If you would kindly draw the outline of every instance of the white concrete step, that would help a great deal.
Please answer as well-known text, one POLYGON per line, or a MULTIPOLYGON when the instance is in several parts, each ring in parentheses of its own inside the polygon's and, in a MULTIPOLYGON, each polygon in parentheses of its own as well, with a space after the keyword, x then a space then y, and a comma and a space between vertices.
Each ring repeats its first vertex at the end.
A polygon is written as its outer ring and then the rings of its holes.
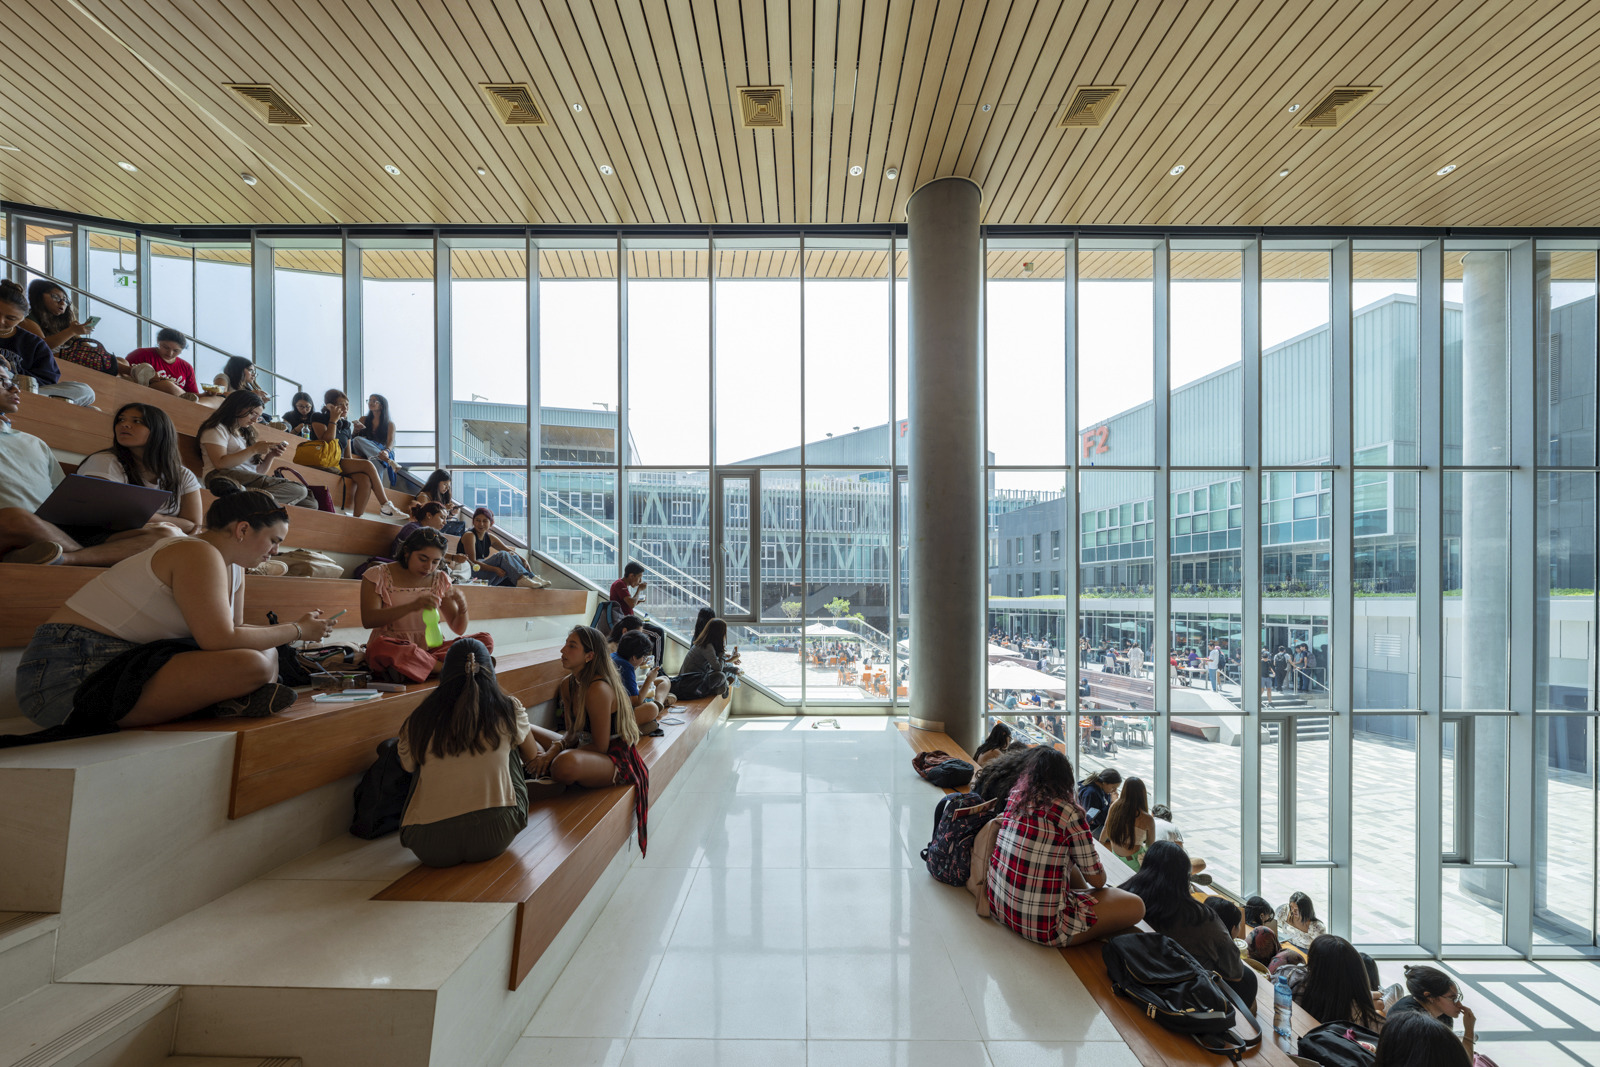
POLYGON ((57 977, 223 895, 252 878, 348 830, 354 778, 328 785, 236 821, 227 818, 236 740, 232 733, 123 731, 119 733, 0 751, 0 865, 0 910, 58 913, 54 969, 57 977))
POLYGON ((0 1011, 0 1067, 155 1067, 171 1052, 180 990, 169 986, 114 985, 57 985, 50 985, 0 1011))
POLYGON ((59 917, 53 914, 26 912, 0 912, 0 1009, 31 994, 49 983, 52 978, 56 931, 59 925, 59 917))

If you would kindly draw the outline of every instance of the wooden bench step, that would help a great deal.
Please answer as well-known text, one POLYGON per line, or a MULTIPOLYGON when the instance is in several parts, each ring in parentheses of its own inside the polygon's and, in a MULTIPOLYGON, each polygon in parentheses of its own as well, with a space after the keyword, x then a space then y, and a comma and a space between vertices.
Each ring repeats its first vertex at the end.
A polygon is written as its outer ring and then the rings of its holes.
MULTIPOLYGON (((308 695, 280 714, 258 719, 198 719, 145 728, 156 731, 231 732, 237 735, 229 818, 238 818, 367 769, 372 764, 378 742, 395 736, 406 717, 437 684, 429 682, 364 703, 348 705, 315 703, 308 695)), ((558 648, 547 648, 497 657, 497 675, 503 687, 529 706, 552 698, 562 674, 558 648)))
MULTIPOLYGON (((0 588, 7 589, 8 610, 0 615, 0 647, 23 647, 32 639, 34 631, 78 590, 105 570, 101 568, 53 566, 48 567, 0 563, 0 588)), ((291 621, 312 610, 321 609, 329 615, 345 609, 350 613, 343 621, 359 629, 360 581, 353 579, 320 579, 307 577, 246 575, 244 588, 246 624, 267 624, 267 611, 275 612, 281 621, 291 621)), ((583 614, 588 594, 580 590, 458 585, 467 602, 470 619, 479 620, 583 614)))
MULTIPOLYGON (((1106 972, 1102 955, 1102 942, 1096 941, 1059 950, 1083 985, 1144 1067, 1175 1067, 1192 1065, 1214 1067, 1223 1060, 1199 1047, 1192 1038, 1167 1031, 1146 1017, 1132 1000, 1116 995, 1106 972)), ((1272 1016, 1272 989, 1264 979, 1258 986, 1257 1017, 1262 1023, 1263 1044, 1244 1057, 1244 1062, 1269 1067, 1295 1067, 1292 1058, 1272 1044, 1270 1031, 1272 1016)), ((914 752, 941 750, 963 759, 972 760, 947 734, 900 726, 914 752)), ((1117 884, 1127 866, 1099 842, 1095 843, 1110 884, 1117 884)), ((1318 1024, 1299 1007, 1295 1008, 1294 1030, 1298 1036, 1318 1024)), ((1139 929, 1150 930, 1142 922, 1139 929)))
MULTIPOLYGON (((595 790, 575 788, 531 806, 528 825, 507 852, 493 860, 441 870, 418 866, 373 897, 378 901, 513 902, 519 906, 509 988, 516 990, 620 849, 625 848, 634 828, 634 791, 631 785, 595 790)), ((637 749, 650 770, 651 802, 663 792, 726 709, 728 701, 716 696, 676 706, 668 716, 683 720, 683 726, 664 726, 665 737, 642 739, 637 749)))

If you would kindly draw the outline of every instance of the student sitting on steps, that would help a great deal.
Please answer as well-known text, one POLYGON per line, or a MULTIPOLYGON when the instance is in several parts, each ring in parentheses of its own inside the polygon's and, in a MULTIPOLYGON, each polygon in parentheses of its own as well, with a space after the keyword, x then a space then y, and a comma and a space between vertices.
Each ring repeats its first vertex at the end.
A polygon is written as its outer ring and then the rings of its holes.
POLYGON ((312 441, 328 446, 330 462, 324 465, 352 481, 354 489, 354 501, 349 514, 359 517, 364 514, 370 501, 376 498, 380 515, 391 516, 398 514, 386 495, 382 480, 372 462, 355 455, 351 450, 351 425, 347 417, 349 404, 347 396, 339 390, 326 390, 323 410, 311 416, 309 424, 312 432, 312 441))
POLYGON ((690 649, 686 652, 678 674, 671 682, 671 693, 680 699, 691 700, 709 696, 729 694, 730 676, 726 668, 731 666, 725 649, 727 625, 724 620, 712 617, 699 630, 690 649))
POLYGON ((77 469, 79 475, 164 490, 171 495, 171 501, 156 512, 156 520, 171 524, 187 535, 202 529, 202 506, 199 480, 183 463, 179 453, 177 431, 166 412, 152 405, 129 403, 118 409, 113 420, 113 444, 109 449, 89 455, 77 469))
POLYGON ((1190 894, 1190 859, 1181 846, 1169 841, 1157 841, 1146 851, 1141 869, 1120 887, 1143 900, 1145 922, 1155 931, 1172 938, 1204 967, 1217 973, 1248 1006, 1254 1007, 1257 985, 1256 972, 1245 966, 1230 931, 1214 911, 1190 894))
POLYGON ((1136 895, 1108 886, 1085 815, 1075 799, 1073 768, 1065 755, 1048 746, 1028 748, 1020 764, 1020 774, 1000 818, 995 849, 987 866, 986 887, 992 917, 1030 941, 1059 948, 1106 937, 1136 925, 1144 916, 1144 905, 1136 895))
POLYGON ((400 842, 429 867, 449 867, 466 862, 480 862, 499 856, 526 825, 528 801, 523 762, 537 758, 540 752, 522 704, 499 687, 493 658, 482 643, 466 637, 453 643, 443 662, 439 684, 408 717, 399 730, 398 755, 402 767, 417 774, 401 820, 400 842))
POLYGON ((163 541, 120 563, 82 587, 37 630, 17 669, 17 698, 24 714, 44 727, 63 724, 68 735, 102 733, 124 726, 152 726, 206 710, 218 716, 258 717, 281 711, 297 699, 293 689, 278 684, 278 646, 299 640, 323 641, 332 627, 316 610, 291 623, 265 626, 243 624, 243 571, 273 556, 289 531, 289 514, 267 494, 247 490, 216 500, 207 512, 205 530, 195 537, 163 541))
POLYGON ((59 366, 47 342, 21 325, 28 316, 28 300, 19 284, 7 279, 0 281, 0 361, 6 361, 14 373, 31 377, 39 394, 65 400, 77 406, 91 406, 95 399, 95 392, 88 384, 71 380, 62 381, 59 366))
POLYGON ((163 523, 139 529, 115 532, 99 527, 74 527, 67 531, 43 520, 33 514, 65 476, 51 449, 41 439, 13 428, 9 418, 21 407, 21 393, 9 368, 0 365, 0 561, 22 564, 61 564, 102 567, 114 565, 180 533, 176 526, 163 523))
POLYGON ((479 507, 472 513, 472 527, 461 536, 460 548, 471 564, 474 576, 485 579, 490 586, 540 588, 547 584, 533 577, 527 564, 498 541, 492 534, 494 514, 486 507, 479 507))
POLYGON ((164 328, 158 332, 155 347, 135 349, 126 356, 130 367, 130 376, 135 382, 168 394, 191 400, 198 399, 199 388, 193 366, 181 356, 187 346, 187 338, 176 329, 164 328))
POLYGON ((652 646, 648 637, 642 633, 624 634, 612 658, 642 733, 648 733, 655 729, 655 723, 665 709, 676 701, 670 694, 670 682, 661 674, 659 664, 651 664, 652 646), (640 669, 646 672, 642 680, 637 676, 640 669))
POLYGON ((242 488, 265 491, 282 505, 315 506, 306 487, 296 481, 270 474, 273 462, 280 461, 289 448, 287 442, 258 443, 256 429, 262 410, 261 400, 249 391, 230 394, 200 425, 197 439, 203 459, 203 482, 212 493, 219 497, 242 488))
POLYGON ((631 783, 635 788, 635 814, 641 854, 647 849, 647 818, 650 795, 648 770, 636 749, 640 736, 637 720, 607 647, 604 635, 591 627, 577 626, 570 631, 560 653, 561 665, 568 673, 556 692, 565 732, 560 733, 534 725, 532 731, 541 752, 527 767, 529 777, 550 777, 557 781, 594 788, 631 783))
POLYGON ((439 672, 453 640, 445 640, 438 628, 441 621, 457 633, 483 643, 492 653, 494 640, 488 633, 465 633, 470 623, 466 601, 440 565, 447 543, 443 534, 425 527, 414 531, 401 545, 396 561, 369 568, 363 575, 361 591, 361 625, 370 629, 366 654, 367 665, 376 675, 391 671, 406 683, 421 683, 439 672), (439 643, 429 640, 427 612, 437 613, 432 625, 439 643))

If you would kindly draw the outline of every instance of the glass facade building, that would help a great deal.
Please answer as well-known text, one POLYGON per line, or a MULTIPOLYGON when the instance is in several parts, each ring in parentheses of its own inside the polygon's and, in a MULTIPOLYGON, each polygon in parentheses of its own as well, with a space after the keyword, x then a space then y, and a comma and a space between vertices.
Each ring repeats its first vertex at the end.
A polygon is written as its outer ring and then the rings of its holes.
MULTIPOLYGON (((1565 239, 1073 233, 992 230, 985 239, 987 543, 990 715, 1009 717, 1083 764, 1140 774, 1226 888, 1279 899, 1299 889, 1326 903, 1328 925, 1377 954, 1554 953, 1596 946, 1596 244, 1565 239)), ((77 284, 113 352, 152 342, 152 320, 187 332, 202 381, 233 354, 253 358, 282 410, 297 388, 385 394, 394 410, 402 462, 455 471, 457 499, 493 509, 502 528, 554 564, 602 587, 636 558, 652 579, 650 610, 681 634, 703 606, 729 618, 755 683, 780 703, 897 712, 910 702, 906 441, 927 428, 906 419, 905 241, 900 232, 501 232, 119 231, 17 207, 3 217, 7 254, 29 272, 77 284)))

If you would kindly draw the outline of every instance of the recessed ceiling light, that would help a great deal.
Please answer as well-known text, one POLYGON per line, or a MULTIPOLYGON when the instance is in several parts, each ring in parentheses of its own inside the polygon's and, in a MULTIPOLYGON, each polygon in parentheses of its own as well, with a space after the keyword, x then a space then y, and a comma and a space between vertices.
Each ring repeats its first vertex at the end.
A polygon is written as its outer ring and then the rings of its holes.
POLYGON ((886 179, 891 180, 896 180, 900 171, 895 167, 890 167, 886 169, 885 174, 886 179))
POLYGON ((1283 178, 1289 176, 1290 172, 1288 169, 1283 169, 1278 172, 1278 177, 1283 178))
POLYGON ((383 168, 390 176, 399 176, 401 173, 400 169, 395 165, 391 164, 385 164, 383 168))
POLYGON ((123 161, 117 161, 117 165, 126 171, 132 173, 137 172, 137 167, 129 162, 123 161))
POLYGON ((476 173, 480 176, 486 176, 488 172, 486 168, 482 167, 476 168, 476 173))
POLYGON ((991 104, 981 104, 981 112, 989 112, 991 109, 991 104))
POLYGON ((1186 165, 1182 164, 1177 164, 1169 170, 1169 176, 1178 176, 1184 173, 1186 169, 1186 165))
POLYGON ((1456 164, 1449 164, 1436 171, 1436 176, 1444 176, 1449 174, 1458 168, 1456 164))
POLYGON ((13 152, 20 151, 19 147, 7 144, 0 144, 0 150, 13 151, 13 152))
POLYGON ((1299 110, 1301 105, 1296 103, 1288 105, 1287 110, 1290 113, 1294 113, 1299 110))
POLYGON ((613 168, 609 165, 605 164, 601 164, 599 168, 601 174, 608 176, 613 174, 614 172, 613 168))
POLYGON ((863 167, 860 165, 854 165, 849 168, 850 177, 859 177, 863 172, 863 167))
POLYGON ((572 108, 575 113, 580 113, 584 110, 582 103, 572 103, 572 108))
POLYGON ((255 186, 258 180, 255 176, 247 172, 242 172, 240 175, 240 180, 248 186, 255 186))

